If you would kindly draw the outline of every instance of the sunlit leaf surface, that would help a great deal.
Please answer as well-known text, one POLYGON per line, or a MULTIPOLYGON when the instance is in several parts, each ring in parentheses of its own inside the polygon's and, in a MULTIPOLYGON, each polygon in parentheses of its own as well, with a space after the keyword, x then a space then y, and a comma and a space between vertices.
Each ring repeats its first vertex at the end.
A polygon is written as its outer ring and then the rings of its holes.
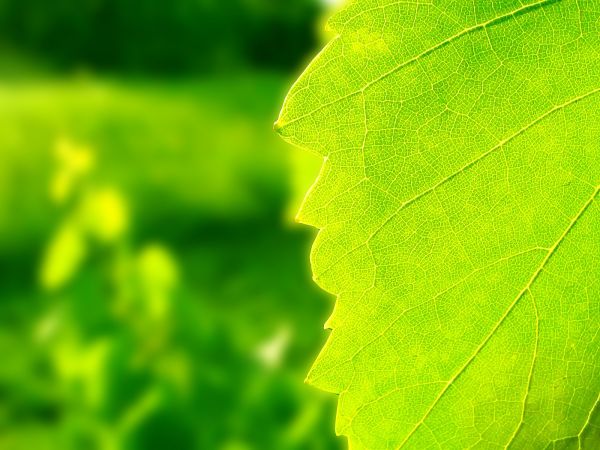
POLYGON ((438 1, 354 0, 329 22, 337 35, 313 62, 290 91, 275 128, 289 141, 324 156, 321 174, 306 199, 299 220, 321 229, 312 251, 313 275, 322 288, 339 296, 328 326, 333 332, 308 377, 311 384, 339 394, 337 432, 348 436, 352 449, 599 448, 600 314, 600 4, 597 0, 481 1, 438 1))

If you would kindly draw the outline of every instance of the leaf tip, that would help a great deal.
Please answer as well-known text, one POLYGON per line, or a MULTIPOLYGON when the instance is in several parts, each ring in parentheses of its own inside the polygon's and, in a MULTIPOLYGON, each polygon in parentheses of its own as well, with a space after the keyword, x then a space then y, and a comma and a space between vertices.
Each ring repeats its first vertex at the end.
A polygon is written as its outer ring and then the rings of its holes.
POLYGON ((282 119, 277 119, 273 125, 273 130, 278 134, 283 137, 283 133, 284 125, 281 120, 282 119))
POLYGON ((305 378, 304 380, 304 384, 314 387, 315 387, 315 378, 316 378, 313 372, 314 366, 309 370, 309 372, 305 378))

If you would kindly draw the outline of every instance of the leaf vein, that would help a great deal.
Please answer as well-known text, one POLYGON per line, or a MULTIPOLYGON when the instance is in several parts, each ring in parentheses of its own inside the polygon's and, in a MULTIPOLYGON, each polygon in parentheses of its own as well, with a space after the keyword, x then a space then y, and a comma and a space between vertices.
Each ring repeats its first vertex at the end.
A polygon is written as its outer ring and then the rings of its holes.
POLYGON ((519 15, 533 11, 548 4, 559 2, 564 0, 539 0, 533 3, 526 4, 514 10, 468 27, 436 44, 429 48, 403 62, 398 64, 366 84, 361 88, 320 106, 287 122, 283 123, 278 120, 275 126, 276 129, 280 130, 284 127, 292 124, 310 116, 319 111, 356 95, 362 94, 372 86, 411 64, 420 60, 430 54, 464 36, 479 30, 485 29, 501 22, 519 15))
POLYGON ((526 285, 519 293, 496 324, 475 350, 465 363, 449 380, 422 417, 415 425, 397 449, 401 449, 410 439, 430 415, 432 411, 455 381, 461 376, 493 336, 498 329, 514 309, 517 304, 526 292, 530 289, 560 245, 595 199, 600 191, 600 185, 594 189, 592 194, 556 241, 550 248, 547 254, 526 285))

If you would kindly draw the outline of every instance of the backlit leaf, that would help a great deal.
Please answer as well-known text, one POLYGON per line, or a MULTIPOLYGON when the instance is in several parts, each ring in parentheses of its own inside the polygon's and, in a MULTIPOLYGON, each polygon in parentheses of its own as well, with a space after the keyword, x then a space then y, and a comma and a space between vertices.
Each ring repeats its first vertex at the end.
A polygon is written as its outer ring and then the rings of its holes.
POLYGON ((324 156, 323 167, 300 212, 299 219, 320 229, 311 257, 315 281, 338 298, 328 325, 332 334, 307 379, 316 386, 339 394, 337 432, 348 436, 351 449, 600 448, 600 326, 600 2, 596 0, 481 1, 469 0, 354 0, 329 21, 336 36, 315 59, 290 91, 275 127, 287 140, 324 156))

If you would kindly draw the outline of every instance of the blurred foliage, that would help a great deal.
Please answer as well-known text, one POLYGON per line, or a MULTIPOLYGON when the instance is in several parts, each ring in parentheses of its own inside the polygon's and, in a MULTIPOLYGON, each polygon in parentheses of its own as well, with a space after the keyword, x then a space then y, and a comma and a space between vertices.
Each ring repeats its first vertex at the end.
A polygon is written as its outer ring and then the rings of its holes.
POLYGON ((150 0, 0 0, 0 36, 6 46, 16 46, 36 54, 62 68, 89 67, 102 70, 165 73, 173 74, 194 71, 203 73, 251 67, 289 68, 298 67, 304 54, 313 47, 314 24, 321 8, 318 0, 172 0, 168 1, 150 0))
POLYGON ((277 213, 289 190, 288 171, 290 150, 271 132, 271 123, 284 83, 279 75, 246 75, 193 82, 103 81, 88 78, 60 81, 0 82, 0 143, 2 150, 0 169, 0 247, 14 247, 22 253, 24 246, 38 247, 44 239, 48 217, 55 213, 46 198, 46 182, 52 174, 51 143, 67 134, 82 142, 93 142, 103 163, 93 175, 123 187, 135 197, 136 216, 159 227, 165 216, 171 216, 171 226, 160 231, 176 233, 175 227, 192 227, 206 220, 260 217, 277 213), (175 220, 181 215, 185 216, 182 221, 175 220))
POLYGON ((344 446, 333 434, 334 400, 302 384, 313 358, 326 337, 321 327, 332 304, 311 282, 307 258, 313 231, 292 225, 291 220, 322 162, 281 142, 270 130, 291 74, 282 75, 282 69, 300 66, 306 50, 312 47, 315 24, 320 7, 316 0, 176 0, 165 2, 147 0, 0 0, 0 347, 0 450, 143 450, 167 448, 233 450, 335 450, 344 446))
POLYGON ((0 204, 4 209, 0 247, 2 302, 0 306, 0 349, 6 361, 0 372, 0 449, 141 449, 158 448, 199 449, 340 449, 340 444, 332 435, 334 410, 332 401, 302 384, 312 358, 325 337, 321 328, 330 304, 310 282, 306 261, 311 231, 288 226, 283 218, 297 208, 286 199, 295 191, 302 192, 320 164, 308 154, 285 148, 268 132, 280 83, 277 77, 257 76, 240 80, 127 84, 86 80, 75 83, 35 82, 3 86, 4 144, 0 204), (30 283, 36 272, 42 292, 30 283))

